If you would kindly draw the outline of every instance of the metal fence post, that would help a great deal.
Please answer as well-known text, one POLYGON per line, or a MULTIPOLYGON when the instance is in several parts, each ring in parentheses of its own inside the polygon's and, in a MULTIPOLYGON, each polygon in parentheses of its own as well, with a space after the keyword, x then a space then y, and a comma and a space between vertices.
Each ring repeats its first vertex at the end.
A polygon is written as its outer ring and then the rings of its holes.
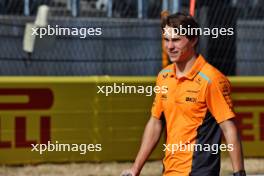
POLYGON ((172 4, 173 2, 172 7, 172 13, 180 12, 181 4, 181 0, 173 0, 172 4))
POLYGON ((168 0, 163 0, 162 3, 162 10, 165 11, 163 10, 168 10, 168 0))
POLYGON ((72 16, 75 17, 79 16, 80 12, 80 0, 72 0, 72 6, 71 4, 72 9, 71 13, 72 11, 72 16))
POLYGON ((108 0, 107 9, 107 17, 112 17, 112 2, 113 4, 112 0, 108 0))
POLYGON ((30 14, 30 2, 29 1, 31 0, 24 0, 24 14, 25 16, 29 16, 30 14))
POLYGON ((70 11, 72 7, 72 0, 67 0, 67 10, 69 10, 70 11))
POLYGON ((142 19, 143 17, 143 0, 138 0, 137 4, 138 6, 138 18, 142 19))

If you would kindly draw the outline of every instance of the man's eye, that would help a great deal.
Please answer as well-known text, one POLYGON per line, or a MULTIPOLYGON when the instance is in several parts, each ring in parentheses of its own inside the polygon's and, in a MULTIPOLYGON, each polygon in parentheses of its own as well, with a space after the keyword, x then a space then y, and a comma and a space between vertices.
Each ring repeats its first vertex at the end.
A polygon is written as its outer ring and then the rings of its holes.
POLYGON ((181 39, 177 38, 172 39, 173 42, 179 41, 181 39))
POLYGON ((169 39, 168 38, 164 38, 165 41, 169 41, 169 39))

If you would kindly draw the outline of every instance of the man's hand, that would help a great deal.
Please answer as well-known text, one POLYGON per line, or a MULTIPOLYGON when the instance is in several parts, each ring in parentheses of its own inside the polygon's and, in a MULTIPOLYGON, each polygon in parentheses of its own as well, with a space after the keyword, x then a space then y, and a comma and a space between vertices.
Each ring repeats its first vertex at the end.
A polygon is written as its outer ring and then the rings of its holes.
POLYGON ((137 174, 132 170, 134 169, 127 169, 129 170, 124 170, 121 174, 120 176, 137 176, 137 174))
POLYGON ((233 176, 246 176, 246 172, 243 170, 233 173, 233 176))

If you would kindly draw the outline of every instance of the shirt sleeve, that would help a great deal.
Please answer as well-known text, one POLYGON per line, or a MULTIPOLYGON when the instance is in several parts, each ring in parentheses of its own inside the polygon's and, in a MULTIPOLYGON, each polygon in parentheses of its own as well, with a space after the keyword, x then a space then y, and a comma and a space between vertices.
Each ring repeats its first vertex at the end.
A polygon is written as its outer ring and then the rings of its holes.
MULTIPOLYGON (((160 92, 155 94, 155 98, 152 105, 151 112, 152 117, 159 119, 161 118, 161 115, 163 111, 162 100, 161 101, 162 95, 162 93, 160 92)), ((156 86, 161 86, 160 84, 159 77, 158 77, 156 82, 156 86)))
POLYGON ((212 115, 213 115, 218 123, 220 123, 231 118, 235 117, 235 114, 233 110, 233 106, 231 96, 231 87, 230 83, 225 76, 220 76, 209 83, 207 90, 206 100, 207 106, 212 115))

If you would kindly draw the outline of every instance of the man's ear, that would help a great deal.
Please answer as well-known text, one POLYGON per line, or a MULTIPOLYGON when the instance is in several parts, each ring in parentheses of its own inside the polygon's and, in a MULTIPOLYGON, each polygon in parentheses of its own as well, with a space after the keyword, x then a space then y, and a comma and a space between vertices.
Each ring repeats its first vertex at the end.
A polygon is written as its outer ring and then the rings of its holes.
POLYGON ((198 41, 198 37, 196 37, 192 39, 192 47, 195 47, 197 45, 198 41))

